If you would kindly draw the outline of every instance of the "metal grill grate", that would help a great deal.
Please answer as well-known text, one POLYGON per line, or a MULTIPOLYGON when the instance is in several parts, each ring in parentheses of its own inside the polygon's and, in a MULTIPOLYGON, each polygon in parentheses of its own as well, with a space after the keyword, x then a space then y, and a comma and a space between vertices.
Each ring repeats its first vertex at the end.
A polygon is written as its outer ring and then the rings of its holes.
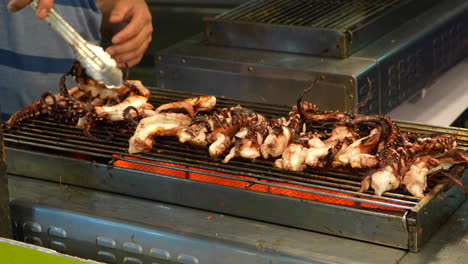
POLYGON ((250 2, 217 17, 219 19, 234 20, 250 22, 312 27, 320 28, 339 29, 351 29, 364 24, 378 17, 387 12, 411 1, 412 0, 378 0, 374 1, 358 0, 354 1, 344 0, 327 1, 321 0, 264 0, 250 2))
MULTIPOLYGON (((61 124, 49 119, 40 118, 24 122, 17 128, 6 133, 5 140, 10 146, 40 147, 47 153, 59 152, 66 156, 85 155, 91 158, 103 158, 107 162, 124 161, 139 164, 195 173, 200 173, 200 169, 207 170, 203 174, 231 180, 239 180, 239 176, 246 176, 250 179, 241 179, 249 184, 248 190, 254 188, 258 185, 264 185, 288 189, 294 192, 313 193, 358 202, 363 202, 407 210, 416 205, 419 200, 400 191, 388 192, 381 198, 368 193, 358 193, 360 182, 363 177, 361 172, 337 170, 331 171, 320 171, 308 170, 302 173, 289 172, 273 168, 273 160, 263 160, 249 161, 241 159, 235 159, 227 164, 222 164, 217 160, 210 158, 205 148, 199 148, 182 144, 170 138, 158 138, 153 152, 136 155, 127 154, 128 138, 132 135, 130 131, 122 133, 110 127, 92 130, 92 134, 97 138, 90 138, 83 135, 81 129, 77 129, 73 125, 61 124)), ((218 107, 227 107, 239 104, 265 114, 270 117, 279 115, 286 116, 290 108, 285 106, 262 105, 223 99, 218 99, 218 107)), ((155 105, 175 101, 190 97, 182 93, 164 91, 152 89, 153 97, 151 101, 155 105)), ((410 131, 427 134, 434 133, 438 129, 424 126, 416 127, 410 124, 401 123, 402 128, 410 131)), ((460 140, 459 148, 468 149, 468 132, 460 130, 459 136, 460 140)), ((455 129, 452 133, 458 133, 455 129)))
MULTIPOLYGON (((275 169, 272 160, 260 160, 255 161, 235 159, 226 165, 208 156, 207 149, 180 143, 172 138, 157 138, 153 150, 148 153, 133 155, 127 154, 128 140, 133 131, 120 130, 115 127, 100 127, 91 131, 95 138, 90 138, 72 124, 58 123, 43 117, 26 120, 19 126, 5 132, 5 140, 8 158, 8 173, 107 191, 153 200, 166 202, 302 228, 419 251, 420 244, 413 244, 412 239, 422 235, 419 231, 432 232, 432 228, 416 227, 408 231, 406 225, 418 224, 419 210, 440 202, 433 198, 448 185, 438 182, 429 183, 430 195, 423 200, 413 197, 402 191, 387 192, 381 198, 370 193, 358 193, 363 172, 346 170, 291 172, 275 169), (366 226, 365 230, 356 229, 355 226, 366 226)), ((468 150, 468 129, 443 128, 399 122, 401 129, 424 134, 439 132, 454 134, 460 139, 459 148, 468 150)), ((216 107, 226 107, 240 104, 271 117, 286 115, 291 107, 262 104, 258 104, 220 98, 216 107)), ((152 95, 151 103, 157 105, 196 96, 192 94, 167 90, 151 89, 152 95)), ((453 209, 464 198, 458 194, 447 197, 456 201, 442 205, 444 210, 453 209)), ((430 219, 423 222, 435 225, 444 219, 437 214, 422 216, 430 219)), ((442 210, 436 206, 434 210, 442 210)))
POLYGON ((232 10, 212 18, 205 18, 206 39, 212 44, 301 53, 343 58, 405 22, 410 17, 430 6, 435 0, 285 0, 256 0, 244 4, 232 10))

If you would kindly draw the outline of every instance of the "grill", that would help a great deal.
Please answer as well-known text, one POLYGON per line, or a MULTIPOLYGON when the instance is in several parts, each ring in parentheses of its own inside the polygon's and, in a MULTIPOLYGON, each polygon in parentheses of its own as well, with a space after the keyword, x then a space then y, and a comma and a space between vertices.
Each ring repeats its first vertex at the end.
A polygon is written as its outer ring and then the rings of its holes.
POLYGON ((205 19, 205 36, 208 43, 222 45, 309 54, 344 58, 397 27, 418 13, 432 5, 436 1, 428 0, 379 0, 375 1, 361 0, 257 0, 251 1, 218 16, 205 19))
MULTIPOLYGON (((24 122, 18 127, 5 132, 5 138, 8 161, 8 173, 117 193, 137 197, 176 204, 310 230, 418 251, 426 240, 465 199, 463 192, 447 183, 436 179, 429 182, 430 192, 423 200, 415 198, 401 191, 388 192, 382 198, 366 193, 358 193, 363 172, 338 170, 332 171, 308 171, 299 173, 287 172, 273 168, 273 162, 269 160, 248 161, 236 159, 225 165, 209 157, 206 149, 181 144, 170 138, 159 138, 152 152, 138 155, 130 155, 126 152, 131 131, 118 131, 110 126, 93 130, 94 139, 84 136, 81 130, 72 125, 60 124, 46 118, 36 118, 24 122)), ((468 150, 468 130, 398 122, 402 130, 428 134, 438 132, 453 134, 459 136, 459 149, 468 150)), ((217 107, 225 107, 240 104, 269 116, 286 115, 290 107, 252 103, 220 98, 217 107)), ((152 94, 151 102, 155 105, 179 100, 197 95, 151 88, 152 94)), ((467 177, 463 167, 454 167, 455 172, 466 182, 467 177)))

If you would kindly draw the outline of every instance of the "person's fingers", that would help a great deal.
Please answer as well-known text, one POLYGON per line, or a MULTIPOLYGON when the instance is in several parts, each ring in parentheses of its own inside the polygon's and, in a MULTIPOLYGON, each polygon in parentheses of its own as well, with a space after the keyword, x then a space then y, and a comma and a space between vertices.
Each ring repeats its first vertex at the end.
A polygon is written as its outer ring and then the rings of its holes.
POLYGON ((39 3, 36 11, 36 15, 39 19, 43 19, 47 17, 50 12, 51 8, 52 9, 54 2, 54 0, 39 0, 39 3))
POLYGON ((129 66, 133 66, 137 64, 142 58, 151 41, 151 39, 147 39, 143 44, 138 46, 138 48, 129 51, 124 53, 117 54, 114 58, 115 59, 117 63, 122 64, 127 63, 129 66))
POLYGON ((129 15, 131 13, 132 7, 133 6, 129 5, 122 1, 118 1, 115 5, 110 14, 109 18, 109 22, 115 24, 123 22, 129 15))
POLYGON ((133 16, 129 23, 119 32, 115 35, 114 35, 112 39, 112 43, 117 44, 127 41, 135 37, 146 26, 148 26, 152 28, 151 23, 148 23, 147 18, 146 20, 143 16, 133 15, 133 16))
POLYGON ((151 28, 147 27, 145 27, 138 35, 133 38, 119 44, 114 45, 108 48, 107 51, 111 56, 114 56, 120 54, 129 52, 133 50, 135 50, 141 46, 141 44, 151 40, 152 36, 152 32, 151 28))
POLYGON ((135 58, 125 63, 120 63, 117 65, 121 68, 129 67, 127 68, 129 68, 134 66, 138 64, 142 58, 142 57, 140 58, 135 58))
MULTIPOLYGON (((54 0, 39 0, 38 6, 36 12, 36 16, 40 19, 44 19, 49 13, 54 4, 54 0)), ((10 1, 7 7, 10 12, 16 12, 22 9, 32 2, 32 0, 14 0, 10 1)))
POLYGON ((7 8, 10 12, 16 12, 22 9, 28 5, 28 4, 32 2, 32 0, 11 0, 8 5, 7 8))

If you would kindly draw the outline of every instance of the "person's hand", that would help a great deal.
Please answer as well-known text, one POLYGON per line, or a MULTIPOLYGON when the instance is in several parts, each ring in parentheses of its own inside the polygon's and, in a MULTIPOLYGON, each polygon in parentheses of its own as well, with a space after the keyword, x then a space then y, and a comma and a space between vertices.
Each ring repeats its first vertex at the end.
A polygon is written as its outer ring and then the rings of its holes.
MULTIPOLYGON (((47 17, 50 12, 51 8, 53 7, 54 1, 55 0, 39 0, 38 7, 36 11, 36 15, 39 19, 43 19, 47 17)), ((32 0, 11 0, 8 5, 7 7, 10 12, 16 12, 22 9, 32 2, 32 0)))
POLYGON ((105 50, 116 60, 120 67, 126 65, 130 67, 139 63, 143 56, 151 41, 153 29, 152 22, 152 17, 148 7, 144 0, 99 0, 98 5, 103 12, 103 32, 112 33, 116 31, 115 29, 120 27, 117 33, 113 35, 111 40, 113 44, 105 50), (121 24, 124 24, 123 29, 121 24))

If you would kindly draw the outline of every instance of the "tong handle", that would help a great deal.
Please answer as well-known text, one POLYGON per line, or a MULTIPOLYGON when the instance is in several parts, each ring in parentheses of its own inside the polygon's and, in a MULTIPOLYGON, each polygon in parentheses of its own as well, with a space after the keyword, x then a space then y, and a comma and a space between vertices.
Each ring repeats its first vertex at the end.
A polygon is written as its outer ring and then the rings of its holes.
MULTIPOLYGON (((69 23, 64 20, 62 16, 57 13, 53 7, 48 16, 44 20, 58 33, 62 36, 64 40, 72 46, 76 51, 79 54, 89 62, 94 69, 98 71, 102 71, 105 67, 105 63, 89 48, 88 43, 69 23)), ((30 5, 35 11, 38 6, 38 0, 33 0, 30 5)))

